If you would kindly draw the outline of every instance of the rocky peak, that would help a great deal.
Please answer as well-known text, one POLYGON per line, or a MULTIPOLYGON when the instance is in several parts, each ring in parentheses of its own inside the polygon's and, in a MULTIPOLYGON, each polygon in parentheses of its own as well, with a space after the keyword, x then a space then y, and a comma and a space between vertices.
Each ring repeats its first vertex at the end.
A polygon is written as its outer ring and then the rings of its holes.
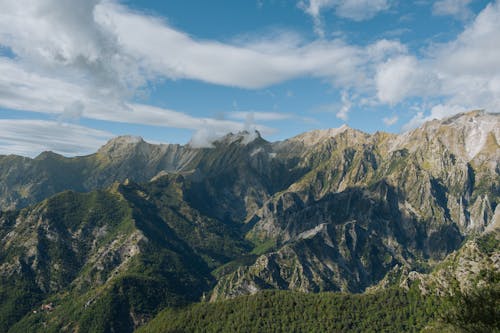
POLYGON ((145 143, 142 137, 136 136, 124 135, 126 136, 119 136, 110 140, 103 146, 98 150, 98 153, 106 155, 110 155, 113 156, 117 155, 121 155, 134 148, 135 147, 145 143))
POLYGON ((490 114, 483 111, 471 111, 471 112, 460 114, 456 116, 448 118, 440 122, 439 127, 449 126, 451 130, 459 133, 463 133, 463 141, 468 159, 473 159, 483 148, 487 142, 489 137, 495 139, 497 148, 500 140, 500 115, 496 114, 490 114))
POLYGON ((492 146, 488 151, 494 151, 494 155, 498 156, 500 153, 500 147, 497 142, 500 142, 500 114, 490 113, 476 110, 471 112, 463 113, 441 120, 433 120, 416 129, 401 135, 394 143, 392 150, 404 148, 410 148, 411 151, 424 148, 429 149, 438 146, 442 146, 457 156, 461 157, 465 161, 470 161, 488 145, 492 146))
POLYGON ((338 128, 322 129, 315 130, 301 134, 290 139, 290 141, 294 141, 302 143, 305 146, 313 146, 318 144, 326 140, 334 137, 348 130, 352 130, 345 124, 338 128))
POLYGON ((229 145, 235 142, 237 142, 241 144, 242 145, 246 145, 251 143, 257 140, 263 140, 259 132, 260 131, 255 130, 251 131, 244 130, 236 133, 232 133, 232 132, 227 134, 221 138, 215 141, 215 143, 219 143, 225 145, 229 145))
POLYGON ((121 136, 120 136, 110 139, 105 145, 101 147, 101 151, 103 149, 108 149, 114 147, 119 147, 133 145, 139 144, 144 142, 143 138, 139 136, 125 135, 121 136))

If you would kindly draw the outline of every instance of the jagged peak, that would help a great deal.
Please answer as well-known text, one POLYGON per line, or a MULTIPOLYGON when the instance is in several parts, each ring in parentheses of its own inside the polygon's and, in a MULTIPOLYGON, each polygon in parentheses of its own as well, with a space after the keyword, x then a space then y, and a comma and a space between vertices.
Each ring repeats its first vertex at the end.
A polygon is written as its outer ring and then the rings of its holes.
POLYGON ((239 142, 240 144, 245 145, 249 144, 257 140, 265 141, 261 136, 259 130, 250 130, 252 131, 245 130, 234 133, 233 132, 225 133, 216 133, 209 131, 201 130, 195 133, 188 144, 189 147, 194 148, 214 148, 215 145, 229 145, 235 142, 239 142))
POLYGON ((448 117, 444 118, 441 122, 443 124, 451 124, 454 122, 464 120, 470 120, 474 118, 490 115, 490 114, 485 112, 485 110, 471 110, 448 117))
POLYGON ((474 158, 483 148, 491 135, 498 142, 500 138, 500 114, 487 113, 481 109, 468 112, 459 114, 441 121, 439 125, 438 125, 441 130, 443 126, 445 126, 462 134, 465 147, 465 151, 469 160, 474 158))
POLYGON ((238 142, 243 145, 246 145, 251 143, 255 141, 255 140, 262 139, 262 138, 259 131, 257 130, 250 131, 246 130, 245 130, 235 133, 230 132, 221 138, 216 140, 215 142, 216 142, 224 144, 230 144, 234 142, 238 142))
POLYGON ((326 140, 335 137, 340 134, 349 131, 360 132, 351 128, 345 124, 337 128, 321 129, 314 130, 300 134, 288 140, 302 143, 306 146, 313 146, 326 140))
POLYGON ((118 136, 108 141, 105 145, 116 144, 137 144, 143 142, 144 142, 143 138, 139 136, 125 135, 121 135, 123 136, 118 136))
POLYGON ((113 138, 110 140, 97 151, 100 153, 104 153, 112 151, 119 150, 140 144, 145 142, 142 137, 138 136, 124 135, 113 138))
POLYGON ((474 110, 468 112, 460 113, 444 119, 436 119, 427 122, 415 129, 400 135, 394 144, 391 150, 398 149, 404 146, 409 146, 414 150, 420 146, 424 142, 439 142, 444 145, 455 154, 461 156, 468 161, 472 160, 483 148, 487 143, 493 139, 497 142, 500 142, 500 113, 488 113, 483 110, 474 110))
POLYGON ((493 124, 500 122, 500 113, 490 113, 483 110, 473 110, 469 111, 460 113, 441 119, 434 119, 425 123, 420 127, 414 130, 430 128, 437 128, 442 126, 457 127, 463 128, 465 127, 470 128, 476 126, 483 125, 486 123, 490 122, 493 124))

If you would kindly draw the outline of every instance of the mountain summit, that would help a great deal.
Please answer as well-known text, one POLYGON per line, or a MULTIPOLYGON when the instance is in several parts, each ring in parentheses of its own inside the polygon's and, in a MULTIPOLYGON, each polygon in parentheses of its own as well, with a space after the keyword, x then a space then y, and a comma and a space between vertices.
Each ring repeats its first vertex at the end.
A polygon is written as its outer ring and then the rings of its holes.
MULTIPOLYGON (((15 156, 0 156, 0 259, 1 331, 52 330, 111 330, 129 332, 146 322, 163 308, 204 300, 216 301, 252 294, 268 289, 292 290, 306 292, 337 291, 358 293, 390 281, 396 272, 429 269, 461 247, 465 240, 487 234, 497 234, 500 223, 500 152, 499 141, 500 115, 472 112, 429 122, 414 130, 398 135, 378 132, 371 135, 344 126, 338 129, 312 131, 284 141, 272 143, 261 138, 259 132, 230 134, 215 142, 211 148, 194 148, 189 145, 151 144, 135 137, 117 137, 90 156, 68 158, 48 152, 34 159, 15 156)), ((494 245, 493 250, 488 256, 499 252, 494 245)), ((475 276, 473 270, 462 276, 475 276)))

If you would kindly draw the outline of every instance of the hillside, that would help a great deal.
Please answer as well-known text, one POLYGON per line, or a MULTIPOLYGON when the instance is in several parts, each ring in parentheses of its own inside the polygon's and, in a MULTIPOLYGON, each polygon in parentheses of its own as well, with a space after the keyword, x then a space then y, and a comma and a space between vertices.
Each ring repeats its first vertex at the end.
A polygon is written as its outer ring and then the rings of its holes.
MULTIPOLYGON (((225 313, 241 302, 245 311, 262 301, 280 304, 294 299, 306 307, 329 307, 341 300, 347 304, 339 315, 356 332, 379 318, 381 330, 391 322, 386 311, 369 314, 389 297, 388 307, 401 307, 398 328, 424 329, 426 321, 437 319, 418 303, 418 316, 413 314, 415 297, 441 303, 433 298, 453 296, 452 287, 458 282, 460 292, 479 289, 487 271, 494 280, 498 270, 498 241, 473 241, 496 233, 500 225, 500 115, 474 111, 440 121, 434 120, 410 132, 399 135, 378 132, 371 135, 347 127, 309 132, 281 142, 270 143, 255 133, 230 134, 206 148, 176 145, 154 145, 132 137, 116 137, 92 155, 68 158, 47 151, 33 159, 16 156, 0 156, 0 300, 0 331, 20 332, 31 331, 133 331, 166 308, 163 317, 179 316, 191 321, 191 314, 206 311, 206 320, 213 321, 219 310, 225 313), (358 319, 346 319, 352 307, 360 310, 358 319), (207 303, 183 307, 203 300, 207 303)), ((296 319, 309 323, 304 309, 296 319)), ((238 323, 240 314, 226 313, 238 323)), ((201 319, 192 325, 204 325, 201 319)), ((265 319, 262 325, 274 325, 265 319)), ((325 329, 343 329, 326 325, 325 329)))
POLYGON ((365 294, 350 294, 325 292, 316 294, 278 291, 268 291, 249 296, 241 296, 231 300, 212 303, 200 303, 179 309, 166 309, 138 332, 249 332, 274 331, 285 332, 289 331, 330 332, 363 332, 368 331, 387 332, 496 332, 500 330, 498 315, 500 311, 500 283, 499 257, 500 232, 495 232, 467 242, 466 246, 450 255, 437 267, 431 273, 427 274, 398 270, 398 276, 389 286, 387 278, 384 284, 365 294), (457 275, 457 269, 468 276, 457 275), (472 258, 470 249, 474 249, 472 258))

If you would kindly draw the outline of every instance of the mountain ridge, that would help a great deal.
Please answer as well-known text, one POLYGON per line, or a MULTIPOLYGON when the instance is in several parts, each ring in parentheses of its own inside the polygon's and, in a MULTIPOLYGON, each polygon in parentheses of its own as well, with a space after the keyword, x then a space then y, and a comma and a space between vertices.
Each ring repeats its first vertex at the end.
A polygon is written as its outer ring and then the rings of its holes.
POLYGON ((381 283, 399 266, 421 274, 459 249, 468 240, 500 226, 500 150, 497 133, 500 126, 500 115, 475 112, 428 123, 403 135, 381 133, 369 134, 348 128, 309 132, 281 142, 267 142, 257 133, 230 134, 209 148, 194 148, 187 145, 150 144, 138 137, 120 137, 113 139, 92 155, 70 158, 47 152, 34 159, 12 156, 0 156, 0 270, 2 303, 0 309, 4 315, 3 330, 20 331, 50 323, 52 330, 89 330, 100 327, 128 332, 145 323, 164 307, 182 305, 203 299, 215 302, 274 289, 308 292, 338 291, 360 294, 381 283), (470 137, 482 144, 472 158, 465 146, 470 137), (54 303, 55 310, 38 313, 37 306, 54 303), (486 120, 491 131, 477 130, 486 120), (91 316, 99 317, 97 326, 92 326, 91 316))

